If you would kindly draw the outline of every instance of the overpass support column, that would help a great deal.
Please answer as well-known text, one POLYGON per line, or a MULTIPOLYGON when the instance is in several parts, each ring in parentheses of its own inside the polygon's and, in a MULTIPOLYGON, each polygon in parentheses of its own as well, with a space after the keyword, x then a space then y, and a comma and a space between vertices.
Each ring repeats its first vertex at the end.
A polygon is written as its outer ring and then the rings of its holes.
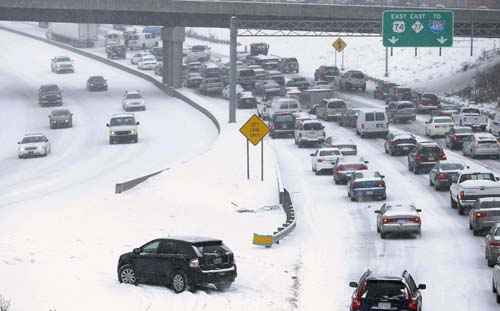
POLYGON ((163 46, 163 84, 171 88, 178 88, 182 87, 182 61, 183 43, 185 39, 185 27, 164 27, 161 34, 163 46))

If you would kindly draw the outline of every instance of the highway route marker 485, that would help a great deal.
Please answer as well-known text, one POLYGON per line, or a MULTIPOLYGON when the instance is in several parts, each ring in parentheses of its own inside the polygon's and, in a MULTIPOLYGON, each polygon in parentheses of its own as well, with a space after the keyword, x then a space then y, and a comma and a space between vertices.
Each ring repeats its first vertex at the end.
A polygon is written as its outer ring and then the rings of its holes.
POLYGON ((389 10, 383 12, 383 45, 386 47, 450 47, 453 45, 454 27, 454 16, 452 11, 440 10, 389 10))

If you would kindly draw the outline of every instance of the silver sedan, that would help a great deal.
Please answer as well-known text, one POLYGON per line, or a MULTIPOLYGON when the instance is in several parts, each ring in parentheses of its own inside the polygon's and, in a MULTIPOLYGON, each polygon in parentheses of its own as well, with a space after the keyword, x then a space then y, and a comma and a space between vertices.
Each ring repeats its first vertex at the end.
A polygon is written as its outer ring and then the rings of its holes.
POLYGON ((380 235, 382 239, 386 238, 389 234, 410 234, 408 235, 416 234, 421 235, 421 219, 420 215, 421 209, 417 209, 413 204, 395 203, 386 203, 381 206, 381 209, 373 211, 377 214, 377 231, 380 235))
POLYGON ((500 255, 500 224, 496 224, 496 225, 492 227, 486 236, 485 240, 485 257, 487 261, 488 266, 493 267, 497 261, 497 259, 500 255))

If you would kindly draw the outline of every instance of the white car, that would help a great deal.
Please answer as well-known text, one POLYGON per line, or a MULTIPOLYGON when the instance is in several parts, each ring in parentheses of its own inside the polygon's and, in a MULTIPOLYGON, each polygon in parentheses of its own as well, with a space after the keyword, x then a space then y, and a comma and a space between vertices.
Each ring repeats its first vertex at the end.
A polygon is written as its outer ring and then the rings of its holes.
POLYGON ((138 63, 138 68, 142 70, 154 70, 158 63, 155 57, 151 55, 152 56, 148 56, 142 57, 142 58, 138 63))
POLYGON ((140 124, 135 118, 134 113, 122 113, 112 115, 109 121, 106 125, 109 131, 109 143, 112 144, 123 142, 129 142, 138 143, 138 125, 140 124))
POLYGON ((137 65, 144 57, 153 57, 154 59, 154 55, 153 55, 149 52, 140 52, 133 55, 130 60, 131 64, 137 65))
MULTIPOLYGON (((229 91, 230 93, 229 88, 230 86, 228 85, 226 85, 222 91, 222 96, 227 99, 229 99, 230 96, 229 91)), ((236 96, 241 93, 245 91, 241 85, 240 84, 236 84, 236 96)))
POLYGON ((140 91, 126 91, 123 97, 122 102, 122 106, 125 111, 129 111, 146 110, 145 101, 140 91))
POLYGON ((73 62, 69 57, 65 56, 59 56, 51 59, 51 71, 56 73, 65 72, 70 72, 74 73, 74 67, 73 62))
POLYGON ((489 133, 475 133, 463 140, 463 154, 474 158, 478 156, 490 156, 499 159, 500 157, 500 146, 498 142, 496 137, 489 133))
POLYGON ((338 159, 342 157, 340 150, 336 148, 322 148, 315 151, 314 153, 310 154, 312 163, 312 170, 317 176, 324 171, 332 171, 338 159))
POLYGON ((29 157, 38 156, 47 156, 50 152, 50 143, 48 139, 45 135, 38 133, 32 134, 27 134, 23 137, 21 141, 18 142, 18 156, 20 159, 29 157))
POLYGON ((443 116, 433 116, 429 121, 425 122, 425 135, 431 137, 439 136, 443 136, 447 134, 451 129, 454 125, 454 123, 451 117, 443 116))
POLYGON ((299 146, 299 148, 304 146, 307 144, 311 145, 314 144, 322 144, 325 140, 326 136, 323 125, 320 121, 316 120, 305 120, 303 121, 296 122, 296 126, 294 134, 295 144, 299 146))

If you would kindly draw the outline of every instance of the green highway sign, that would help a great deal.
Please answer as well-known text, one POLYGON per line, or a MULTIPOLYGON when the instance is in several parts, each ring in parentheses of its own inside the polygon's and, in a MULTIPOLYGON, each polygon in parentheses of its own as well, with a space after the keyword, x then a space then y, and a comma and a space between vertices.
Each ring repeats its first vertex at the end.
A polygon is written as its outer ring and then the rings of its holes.
POLYGON ((383 45, 386 47, 449 47, 453 45, 454 16, 452 11, 440 10, 414 10, 410 11, 404 10, 391 10, 383 12, 383 45))

